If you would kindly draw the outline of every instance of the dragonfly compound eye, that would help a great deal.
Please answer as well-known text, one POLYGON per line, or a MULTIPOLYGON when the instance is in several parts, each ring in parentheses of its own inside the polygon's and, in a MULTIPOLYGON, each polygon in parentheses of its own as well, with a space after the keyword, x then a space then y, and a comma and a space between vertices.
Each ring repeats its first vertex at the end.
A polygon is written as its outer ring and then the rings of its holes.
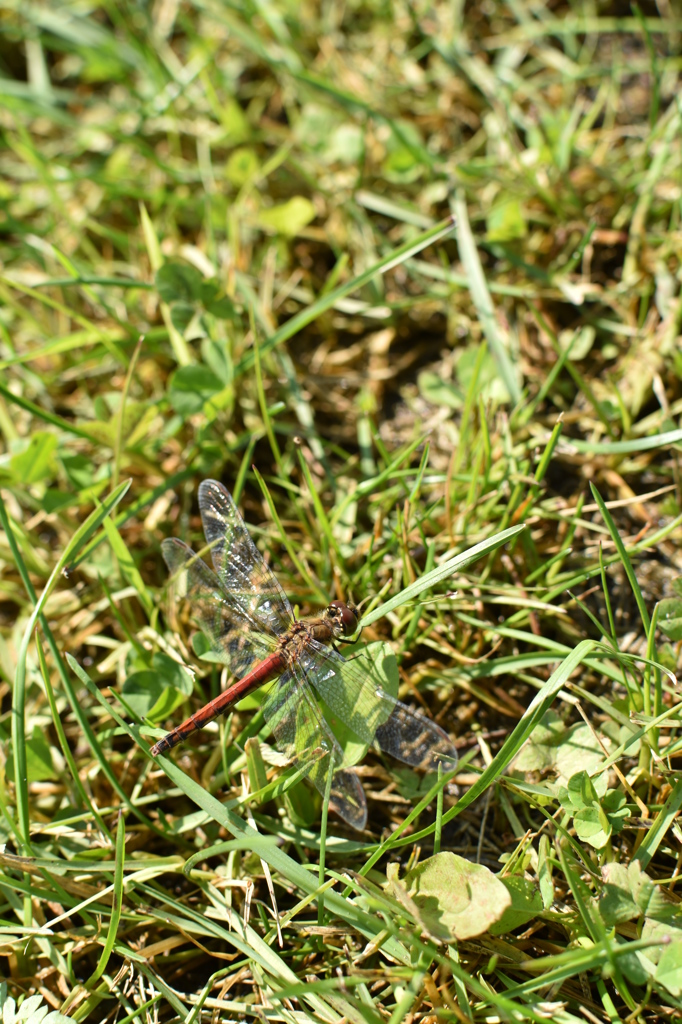
POLYGON ((332 601, 329 606, 330 612, 338 622, 344 635, 350 635, 356 631, 358 619, 357 612, 355 608, 340 601, 332 601))

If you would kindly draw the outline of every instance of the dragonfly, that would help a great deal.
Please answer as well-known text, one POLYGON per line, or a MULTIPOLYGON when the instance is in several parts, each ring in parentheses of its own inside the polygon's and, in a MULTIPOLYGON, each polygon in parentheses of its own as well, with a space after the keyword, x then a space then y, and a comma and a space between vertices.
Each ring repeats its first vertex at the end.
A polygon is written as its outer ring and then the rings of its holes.
POLYGON ((447 771, 456 765, 457 753, 447 733, 429 718, 415 712, 378 685, 362 658, 345 660, 333 645, 357 632, 359 614, 354 605, 334 599, 318 618, 297 619, 285 592, 254 543, 228 490, 218 481, 206 480, 199 486, 199 506, 212 568, 182 540, 172 537, 162 542, 162 553, 171 575, 176 600, 188 601, 194 621, 208 639, 212 655, 229 666, 235 682, 153 745, 152 756, 165 753, 267 682, 278 679, 263 700, 262 711, 279 749, 324 795, 331 771, 330 807, 351 826, 361 831, 367 824, 367 801, 357 774, 344 764, 344 754, 316 697, 363 743, 377 748, 414 767, 434 772, 442 762, 447 771))

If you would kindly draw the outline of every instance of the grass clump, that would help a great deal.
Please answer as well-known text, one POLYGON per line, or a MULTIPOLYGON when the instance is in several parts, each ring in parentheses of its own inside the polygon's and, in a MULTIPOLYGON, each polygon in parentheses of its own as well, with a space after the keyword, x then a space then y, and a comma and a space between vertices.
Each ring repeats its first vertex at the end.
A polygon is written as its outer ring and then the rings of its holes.
POLYGON ((3 5, 0 373, 0 967, 2 1020, 276 1020, 368 1023, 432 1020, 676 1020, 682 1006, 679 807, 680 484, 680 32, 673 8, 526 4, 195 4, 3 5), (281 765, 255 699, 159 765, 146 756, 151 738, 221 690, 223 667, 200 658, 189 624, 169 602, 159 543, 170 535, 201 546, 195 494, 201 478, 228 484, 261 550, 302 615, 351 596, 364 610, 363 642, 391 645, 402 699, 432 715, 461 753, 458 770, 426 778, 370 751, 357 766, 371 813, 361 834, 336 820, 291 766, 281 765))

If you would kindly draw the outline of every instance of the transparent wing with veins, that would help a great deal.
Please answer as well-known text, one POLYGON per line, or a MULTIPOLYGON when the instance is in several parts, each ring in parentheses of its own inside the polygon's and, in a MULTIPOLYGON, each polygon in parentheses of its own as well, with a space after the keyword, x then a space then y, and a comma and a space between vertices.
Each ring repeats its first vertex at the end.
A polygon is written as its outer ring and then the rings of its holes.
POLYGON ((163 540, 162 553, 172 577, 171 585, 177 601, 186 600, 190 606, 192 618, 209 639, 213 650, 238 678, 246 675, 255 664, 271 654, 277 645, 276 638, 262 631, 251 610, 235 600, 230 592, 226 591, 219 578, 187 544, 176 538, 163 540))
POLYGON ((228 664, 235 677, 241 677, 276 648, 277 637, 289 629, 294 621, 293 612, 284 592, 253 542, 229 492, 219 482, 208 480, 199 485, 199 502, 206 539, 210 549, 215 572, 185 543, 175 538, 164 541, 162 545, 163 556, 173 577, 173 586, 177 598, 189 600, 193 619, 208 637, 216 654, 228 664))
POLYGON ((301 667, 329 708, 366 744, 375 745, 403 762, 427 771, 436 771, 440 761, 445 772, 456 765, 457 753, 449 737, 435 722, 413 711, 382 688, 378 678, 373 678, 372 665, 361 659, 345 660, 335 651, 312 639, 300 656, 301 667))
POLYGON ((308 766, 307 776, 324 797, 331 758, 331 769, 334 773, 331 791, 331 807, 349 824, 360 830, 366 826, 367 808, 365 795, 358 777, 354 772, 341 768, 343 752, 323 716, 304 673, 297 661, 292 661, 267 699, 263 707, 264 715, 275 735, 278 747, 292 762, 308 766))
POLYGON ((199 503, 206 539, 209 546, 215 571, 229 600, 239 607, 247 621, 253 624, 251 628, 259 629, 273 636, 281 635, 291 628, 294 618, 291 606, 279 582, 267 565, 253 542, 229 492, 219 482, 208 480, 201 483, 199 490, 199 503))

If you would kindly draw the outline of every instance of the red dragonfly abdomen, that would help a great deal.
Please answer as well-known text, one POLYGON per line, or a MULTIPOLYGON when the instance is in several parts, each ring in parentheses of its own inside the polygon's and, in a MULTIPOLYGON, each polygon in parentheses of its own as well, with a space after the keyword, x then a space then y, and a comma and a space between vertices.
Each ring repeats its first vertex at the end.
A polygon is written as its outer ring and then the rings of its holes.
POLYGON ((217 697, 183 722, 152 746, 150 753, 155 756, 168 750, 184 740, 193 732, 203 728, 218 716, 225 713, 244 697, 264 684, 282 674, 288 663, 283 650, 274 652, 258 664, 246 675, 231 685, 217 697))

